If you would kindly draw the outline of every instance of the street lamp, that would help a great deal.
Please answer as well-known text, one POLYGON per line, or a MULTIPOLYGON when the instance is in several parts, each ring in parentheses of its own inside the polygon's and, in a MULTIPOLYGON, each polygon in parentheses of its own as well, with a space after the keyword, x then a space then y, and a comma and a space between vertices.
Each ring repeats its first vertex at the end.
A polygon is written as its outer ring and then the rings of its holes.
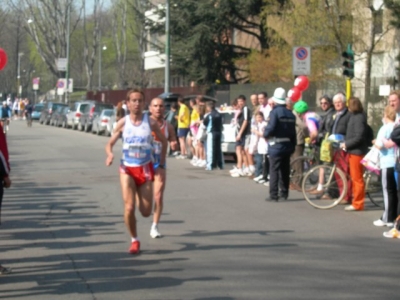
POLYGON ((164 91, 165 93, 169 93, 170 89, 170 0, 166 0, 166 9, 165 14, 166 12, 165 27, 166 40, 165 49, 165 57, 166 55, 165 64, 165 86, 164 91))
POLYGON ((25 54, 21 52, 18 53, 18 58, 17 75, 17 85, 18 89, 17 93, 19 98, 21 96, 21 92, 20 75, 20 69, 21 61, 20 63, 21 57, 25 54))
POLYGON ((102 51, 108 50, 106 49, 108 48, 104 45, 99 51, 99 78, 98 89, 101 90, 102 86, 102 51))

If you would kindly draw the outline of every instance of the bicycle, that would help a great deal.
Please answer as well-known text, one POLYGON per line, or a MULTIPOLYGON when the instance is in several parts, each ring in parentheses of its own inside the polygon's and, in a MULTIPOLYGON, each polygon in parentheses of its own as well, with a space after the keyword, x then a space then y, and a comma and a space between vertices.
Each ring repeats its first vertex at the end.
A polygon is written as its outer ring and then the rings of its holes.
MULTIPOLYGON (((329 209, 334 207, 340 203, 346 196, 348 189, 348 177, 341 169, 337 167, 335 163, 326 163, 312 167, 305 175, 302 182, 302 191, 306 201, 315 208, 324 209, 329 209), (318 183, 319 174, 323 174, 323 190, 318 194, 315 193, 318 183)), ((379 207, 383 207, 383 194, 381 184, 380 175, 365 169, 363 176, 365 184, 365 193, 373 204, 379 207)))
MULTIPOLYGON (((290 166, 290 182, 291 186, 297 190, 301 191, 301 184, 303 180, 305 174, 314 166, 318 163, 318 151, 317 147, 313 145, 310 145, 305 147, 304 155, 296 158, 291 161, 290 166), (301 172, 297 172, 296 170, 302 170, 301 172)), ((318 177, 314 178, 315 182, 318 182, 318 177)))

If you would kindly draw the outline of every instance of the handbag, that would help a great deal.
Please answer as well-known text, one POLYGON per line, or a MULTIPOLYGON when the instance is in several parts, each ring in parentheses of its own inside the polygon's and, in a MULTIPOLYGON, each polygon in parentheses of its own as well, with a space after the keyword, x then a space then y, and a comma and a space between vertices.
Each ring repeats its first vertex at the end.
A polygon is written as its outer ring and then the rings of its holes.
POLYGON ((333 148, 332 141, 328 140, 328 134, 326 134, 325 139, 321 142, 320 153, 320 160, 324 162, 328 162, 328 163, 332 162, 333 154, 333 148))
POLYGON ((365 166, 364 167, 373 172, 379 175, 380 171, 380 151, 378 148, 374 147, 371 148, 371 149, 364 157, 361 161, 361 164, 365 166))

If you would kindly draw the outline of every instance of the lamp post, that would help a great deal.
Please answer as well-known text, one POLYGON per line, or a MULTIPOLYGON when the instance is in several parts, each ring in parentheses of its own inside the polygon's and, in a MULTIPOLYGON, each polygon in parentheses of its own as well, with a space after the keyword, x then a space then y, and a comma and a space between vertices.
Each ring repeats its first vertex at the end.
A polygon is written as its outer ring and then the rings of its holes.
POLYGON ((21 52, 18 53, 17 71, 17 86, 18 90, 17 92, 19 99, 21 95, 21 87, 20 72, 21 60, 21 56, 22 56, 25 54, 21 52))
POLYGON ((165 57, 166 55, 165 64, 165 84, 164 91, 165 93, 169 93, 170 89, 170 0, 166 0, 166 9, 165 14, 166 12, 165 27, 166 42, 165 45, 165 57))
POLYGON ((69 82, 69 68, 70 48, 70 20, 71 6, 71 2, 68 3, 67 12, 67 29, 66 52, 67 65, 66 68, 66 75, 65 77, 66 81, 66 85, 65 102, 68 103, 69 82))

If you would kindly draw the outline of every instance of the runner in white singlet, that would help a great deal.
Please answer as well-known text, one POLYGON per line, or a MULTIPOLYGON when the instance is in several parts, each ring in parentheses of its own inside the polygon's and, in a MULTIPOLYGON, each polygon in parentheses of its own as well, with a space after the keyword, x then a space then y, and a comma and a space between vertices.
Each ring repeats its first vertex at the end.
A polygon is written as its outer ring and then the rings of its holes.
MULTIPOLYGON (((153 131, 154 145, 154 167, 155 171, 154 182, 154 202, 153 223, 150 232, 150 236, 153 238, 159 238, 161 235, 158 230, 158 225, 162 213, 163 205, 163 198, 166 182, 166 166, 160 163, 161 159, 161 144, 154 132, 153 131)), ((154 98, 151 102, 149 107, 152 119, 156 121, 165 137, 170 142, 170 146, 173 151, 177 150, 177 141, 174 128, 171 124, 164 120, 165 109, 163 100, 159 98, 154 98)))
POLYGON ((161 143, 161 153, 160 164, 165 164, 165 160, 167 148, 167 141, 156 122, 149 117, 148 114, 143 114, 144 106, 144 94, 139 90, 130 90, 127 95, 127 104, 130 114, 118 121, 116 128, 105 149, 107 154, 106 165, 110 166, 114 158, 112 150, 115 144, 122 134, 123 144, 123 152, 120 169, 120 181, 124 203, 124 217, 125 223, 131 235, 131 246, 128 253, 137 254, 140 252, 140 242, 137 236, 135 212, 135 204, 137 204, 142 216, 146 217, 150 216, 152 209, 154 172, 152 158, 152 131, 161 143))

